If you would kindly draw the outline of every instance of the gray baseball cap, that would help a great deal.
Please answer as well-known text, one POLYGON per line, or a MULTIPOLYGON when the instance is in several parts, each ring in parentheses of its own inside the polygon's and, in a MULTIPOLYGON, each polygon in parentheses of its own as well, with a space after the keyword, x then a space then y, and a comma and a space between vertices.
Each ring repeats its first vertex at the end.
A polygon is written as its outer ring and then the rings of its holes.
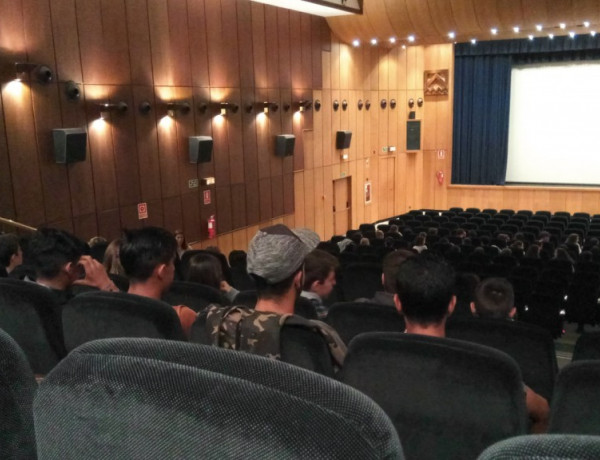
POLYGON ((259 230, 250 242, 247 255, 247 272, 261 277, 268 283, 274 284, 285 279, 295 273, 302 265, 306 256, 310 251, 304 242, 285 225, 279 224, 259 230))
POLYGON ((320 242, 320 238, 318 234, 314 231, 308 228, 295 228, 291 231, 303 241, 310 251, 315 250, 320 242))

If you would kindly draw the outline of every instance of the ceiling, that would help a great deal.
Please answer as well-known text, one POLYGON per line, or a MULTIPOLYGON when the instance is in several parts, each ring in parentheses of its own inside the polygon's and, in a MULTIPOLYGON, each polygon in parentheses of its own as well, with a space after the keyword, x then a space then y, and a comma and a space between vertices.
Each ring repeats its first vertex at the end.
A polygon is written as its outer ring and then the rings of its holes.
POLYGON ((327 18, 328 23, 333 31, 343 42, 350 43, 357 39, 362 44, 368 44, 375 38, 380 46, 417 45, 490 40, 498 39, 548 37, 548 35, 588 34, 596 31, 600 32, 600 0, 363 0, 363 15, 344 16, 327 18), (492 33, 492 29, 497 29, 496 35, 492 33), (390 38, 395 40, 394 44, 390 43, 390 38), (519 28, 518 32, 513 31, 515 27, 519 28))

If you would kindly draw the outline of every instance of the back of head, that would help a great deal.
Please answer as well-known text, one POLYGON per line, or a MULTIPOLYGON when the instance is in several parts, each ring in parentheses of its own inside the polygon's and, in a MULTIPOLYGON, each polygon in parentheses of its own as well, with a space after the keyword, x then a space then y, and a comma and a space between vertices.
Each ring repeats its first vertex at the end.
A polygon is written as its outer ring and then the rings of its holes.
POLYGON ((224 280, 220 261, 213 255, 206 253, 195 254, 190 260, 187 272, 186 282, 187 281, 199 283, 210 286, 216 289, 220 288, 221 281, 224 280))
POLYGON ((309 251, 304 242, 285 225, 279 224, 259 230, 250 242, 247 255, 247 271, 256 281, 258 296, 262 298, 269 298, 282 296, 290 287, 294 277, 302 268, 305 258, 309 251))
POLYGON ((396 275, 401 264, 407 259, 415 256, 414 252, 403 249, 398 250, 395 250, 387 254, 384 258, 382 264, 382 270, 384 277, 384 290, 389 293, 396 293, 396 275))
POLYGON ((408 320, 421 325, 437 324, 442 322, 448 313, 448 307, 453 297, 454 281, 454 272, 451 267, 441 260, 426 256, 416 256, 408 259, 400 265, 396 278, 396 291, 402 306, 402 312, 408 320))
POLYGON ((242 250, 232 250, 229 254, 228 259, 230 267, 241 267, 246 268, 246 264, 247 256, 246 252, 242 250))
POLYGON ((55 277, 59 274, 61 267, 70 262, 75 264, 85 252, 85 243, 66 231, 52 228, 42 228, 37 231, 31 239, 29 245, 29 253, 31 258, 31 262, 35 269, 38 277, 45 278, 51 278, 55 277))
POLYGON ((503 278, 487 278, 480 283, 476 288, 474 302, 477 315, 482 318, 499 319, 509 319, 510 313, 514 306, 514 291, 510 282, 503 278))
POLYGON ((315 249, 306 256, 305 261, 304 289, 308 291, 315 281, 324 281, 332 271, 335 271, 339 266, 339 262, 337 258, 325 251, 319 249, 315 249))
POLYGON ((121 239, 115 239, 108 245, 104 254, 103 263, 107 273, 125 276, 124 270, 120 262, 120 251, 121 239))
POLYGON ((123 234, 120 250, 120 260, 127 276, 134 282, 142 282, 147 280, 151 275, 156 266, 160 264, 168 264, 174 259, 176 251, 176 240, 172 233, 164 229, 156 227, 145 227, 145 228, 134 230, 125 230, 123 234))
POLYGON ((18 237, 14 234, 6 234, 0 235, 0 266, 6 267, 10 264, 11 256, 17 254, 19 249, 19 241, 18 237))

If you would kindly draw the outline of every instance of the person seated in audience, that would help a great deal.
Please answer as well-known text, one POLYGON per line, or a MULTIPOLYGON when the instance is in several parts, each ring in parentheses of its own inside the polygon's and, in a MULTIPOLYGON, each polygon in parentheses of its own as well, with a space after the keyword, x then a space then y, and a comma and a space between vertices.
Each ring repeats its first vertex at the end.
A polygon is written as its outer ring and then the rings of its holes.
POLYGON ((385 237, 385 235, 383 231, 378 229, 375 232, 375 238, 378 240, 383 240, 385 237))
POLYGON ((125 276, 125 272, 120 262, 120 249, 121 239, 114 239, 107 247, 104 256, 103 260, 103 264, 107 272, 107 273, 121 276, 125 276))
POLYGON ((453 318, 456 317, 463 318, 472 316, 471 306, 474 299, 476 288, 481 280, 477 274, 469 272, 460 272, 456 274, 454 291, 457 299, 455 309, 453 313, 453 318))
POLYGON ((426 242, 427 234, 424 232, 420 232, 416 238, 415 239, 412 249, 418 253, 420 253, 427 250, 428 248, 426 244, 426 242))
POLYGON ((323 300, 329 296, 333 290, 336 283, 336 271, 339 267, 339 262, 336 257, 322 250, 315 249, 306 256, 304 264, 304 278, 303 289, 300 295, 305 298, 311 301, 315 307, 319 318, 324 318, 327 314, 328 308, 324 305, 323 300))
POLYGON ((0 277, 6 277, 11 275, 16 267, 20 266, 23 262, 23 254, 20 246, 18 237, 14 234, 4 234, 0 236, 0 277))
MULTIPOLYGON (((120 245, 120 257, 121 263, 129 280, 129 289, 127 293, 159 300, 172 284, 175 272, 175 259, 177 255, 177 243, 174 235, 164 229, 156 227, 146 227, 141 229, 125 231, 120 245)), ((172 306, 178 314, 184 333, 189 337, 192 324, 196 318, 196 312, 185 305, 172 306)))
POLYGON ((302 289, 305 259, 310 251, 303 241, 285 225, 277 224, 258 231, 249 244, 247 256, 247 272, 255 279, 258 299, 254 309, 244 306, 222 307, 213 305, 199 315, 198 321, 203 327, 204 336, 201 343, 209 343, 225 348, 240 349, 259 354, 275 359, 279 358, 279 342, 274 338, 279 336, 279 330, 284 323, 293 321, 294 325, 302 325, 322 336, 327 343, 333 364, 338 368, 342 366, 347 348, 334 329, 321 321, 305 319, 294 315, 295 302, 302 289), (251 327, 251 333, 240 335, 240 326, 244 318, 251 318, 243 323, 244 327, 251 327))
POLYGON ((42 228, 35 232, 29 243, 29 252, 32 264, 35 270, 36 278, 35 282, 50 289, 59 304, 65 304, 71 297, 70 288, 76 284, 91 286, 101 290, 110 291, 118 291, 118 289, 110 279, 102 264, 85 253, 86 247, 85 243, 66 231, 52 228, 42 228))
POLYGON ((89 239, 87 244, 89 248, 89 254, 96 260, 102 263, 104 258, 104 255, 108 245, 108 241, 104 237, 100 236, 95 236, 89 239))
POLYGON ((190 259, 187 274, 186 281, 191 282, 198 283, 209 286, 221 291, 227 300, 231 303, 240 292, 231 286, 224 278, 221 263, 216 257, 208 253, 201 253, 195 255, 190 259))
POLYGON ((499 319, 514 320, 517 311, 514 302, 514 291, 511 283, 504 278, 493 277, 484 280, 478 284, 475 290, 474 298, 470 305, 471 312, 475 317, 490 319, 499 319))
POLYGON ((362 298, 355 300, 358 302, 368 302, 391 307, 395 307, 394 299, 395 289, 395 283, 396 275, 400 265, 407 259, 415 256, 414 252, 403 249, 390 252, 386 255, 382 262, 382 279, 383 291, 377 291, 373 298, 362 298))
MULTIPOLYGON (((453 313, 456 303, 456 297, 454 293, 454 270, 444 262, 425 256, 418 256, 407 260, 400 266, 396 278, 396 294, 394 298, 396 307, 400 313, 404 315, 406 326, 406 333, 423 335, 444 338, 447 318, 453 313)), ((531 431, 535 433, 541 433, 546 431, 549 417, 549 407, 547 401, 524 384, 526 404, 530 418, 532 422, 531 431)))

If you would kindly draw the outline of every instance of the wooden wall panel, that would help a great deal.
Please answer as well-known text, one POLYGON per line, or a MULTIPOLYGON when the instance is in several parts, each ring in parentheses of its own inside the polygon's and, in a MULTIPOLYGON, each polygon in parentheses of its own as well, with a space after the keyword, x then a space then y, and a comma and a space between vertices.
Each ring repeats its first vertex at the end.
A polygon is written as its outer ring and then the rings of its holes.
POLYGON ((210 85, 216 87, 239 87, 240 82, 238 53, 237 14, 234 4, 227 0, 212 0, 206 3, 206 29, 208 48, 208 58, 210 85))
POLYGON ((119 237, 121 233, 121 224, 119 212, 119 209, 115 208, 115 209, 106 210, 106 211, 99 212, 97 217, 98 221, 98 235, 101 235, 106 238, 110 241, 111 240, 119 237))
POLYGON ((259 184, 259 198, 260 196, 259 204, 260 212, 259 216, 261 221, 268 220, 273 216, 272 211, 272 200, 271 177, 260 179, 259 184))
POLYGON ((73 219, 74 223, 73 232, 85 241, 86 241, 95 236, 99 235, 97 223, 97 218, 96 214, 86 214, 88 215, 78 216, 73 219))
POLYGON ((246 190, 245 196, 246 204, 246 224, 250 226, 255 225, 260 221, 260 192, 258 179, 253 181, 247 181, 245 190, 246 190))
MULTIPOLYGON (((189 53, 191 60, 191 70, 192 84, 195 86, 205 87, 209 86, 208 46, 206 32, 206 23, 205 0, 196 0, 192 2, 187 2, 188 14, 189 46, 189 53)), ((246 25, 247 21, 242 21, 238 24, 242 27, 246 25)), ((240 8, 240 2, 238 2, 238 8, 240 8)))
MULTIPOLYGON (((52 25, 55 49, 56 67, 57 76, 62 80, 73 80, 79 82, 83 81, 79 49, 75 3, 73 0, 55 0, 50 2, 52 25)), ((7 9, 3 9, 3 14, 6 10, 7 9)))
POLYGON ((247 224, 246 213, 246 202, 245 198, 246 190, 244 184, 234 184, 231 188, 232 198, 231 196, 232 227, 234 229, 244 228, 247 224))
MULTIPOLYGON (((254 70, 255 84, 256 88, 267 88, 267 56, 266 49, 265 26, 265 5, 254 2, 252 4, 252 40, 254 63, 254 70)), ((292 76, 296 73, 294 70, 300 70, 292 68, 292 76)))
MULTIPOLYGON (((6 135, 6 131, 4 129, 0 129, 0 216, 7 218, 14 219, 16 215, 13 192, 13 187, 6 135)), ((0 96, 0 126, 5 126, 4 113, 2 99, 0 96)), ((7 85, 2 85, 0 95, 5 91, 7 85)))
POLYGON ((141 85, 153 85, 152 49, 151 49, 148 7, 146 0, 130 0, 125 3, 126 11, 128 39, 131 46, 134 50, 132 54, 135 58, 131 60, 131 83, 141 85))
MULTIPOLYGON (((186 236, 189 241, 195 241, 201 239, 201 233, 200 228, 201 224, 200 219, 200 208, 199 197, 197 191, 193 191, 182 195, 181 200, 182 204, 183 230, 186 236)), ((174 231, 176 229, 170 229, 174 231)))
POLYGON ((271 176, 271 185, 272 207, 272 216, 276 217, 280 216, 284 214, 284 193, 283 178, 282 174, 277 176, 271 176))

